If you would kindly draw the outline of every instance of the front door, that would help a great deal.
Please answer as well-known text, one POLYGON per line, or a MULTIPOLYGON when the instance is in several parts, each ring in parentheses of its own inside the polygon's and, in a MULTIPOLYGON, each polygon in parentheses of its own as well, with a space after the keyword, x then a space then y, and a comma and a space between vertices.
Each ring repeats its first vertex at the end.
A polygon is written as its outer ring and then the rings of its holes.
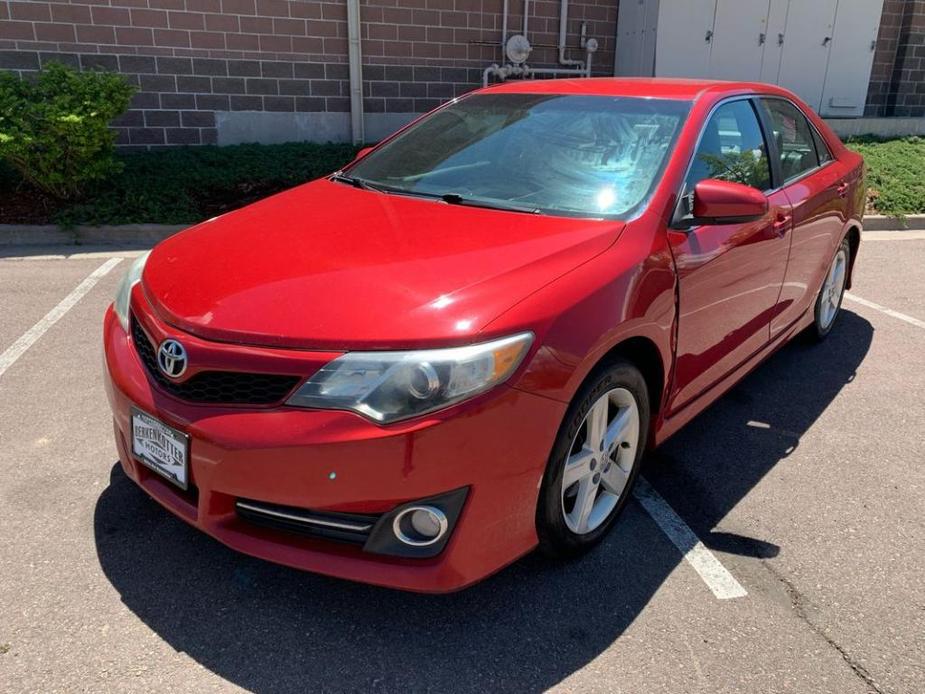
MULTIPOLYGON (((790 205, 782 191, 770 195, 768 213, 758 220, 728 224, 706 224, 670 233, 679 286, 679 306, 676 366, 671 411, 679 410, 728 374, 770 340, 770 323, 778 298, 786 268, 790 238, 790 205)), ((710 178, 735 181, 767 192, 772 186, 768 149, 751 99, 741 99, 725 103, 715 110, 704 129, 685 182, 684 196, 689 195, 698 181, 710 178)))

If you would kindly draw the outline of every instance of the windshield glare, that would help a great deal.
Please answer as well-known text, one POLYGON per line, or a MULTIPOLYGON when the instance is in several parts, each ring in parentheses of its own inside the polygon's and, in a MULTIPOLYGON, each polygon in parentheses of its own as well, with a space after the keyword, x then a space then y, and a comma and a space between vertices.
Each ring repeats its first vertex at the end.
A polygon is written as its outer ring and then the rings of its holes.
POLYGON ((476 94, 442 108, 349 168, 351 177, 398 192, 489 203, 556 214, 608 217, 628 215, 645 200, 666 160, 690 106, 688 102, 641 98, 539 94, 476 94))

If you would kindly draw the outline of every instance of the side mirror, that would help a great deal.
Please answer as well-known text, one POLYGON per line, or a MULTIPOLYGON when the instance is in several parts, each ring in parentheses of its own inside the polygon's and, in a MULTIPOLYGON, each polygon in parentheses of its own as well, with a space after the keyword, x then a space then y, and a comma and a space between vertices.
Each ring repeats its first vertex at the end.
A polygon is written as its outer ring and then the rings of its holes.
POLYGON ((743 222, 757 219, 768 213, 768 198, 760 191, 752 187, 737 183, 715 179, 705 179, 696 184, 693 195, 693 216, 695 221, 716 224, 743 222))
POLYGON ((360 149, 355 156, 353 161, 356 161, 366 156, 375 147, 371 146, 367 146, 360 149))

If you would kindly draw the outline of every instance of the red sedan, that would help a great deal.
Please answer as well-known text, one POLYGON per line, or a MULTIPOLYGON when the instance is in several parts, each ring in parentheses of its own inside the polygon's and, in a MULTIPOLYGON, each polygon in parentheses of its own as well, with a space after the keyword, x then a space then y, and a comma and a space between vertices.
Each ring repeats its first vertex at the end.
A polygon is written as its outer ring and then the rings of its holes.
POLYGON ((833 326, 857 256, 865 191, 863 164, 802 101, 786 90, 761 84, 673 80, 592 79, 512 82, 474 92, 419 119, 336 173, 186 230, 135 261, 104 321, 107 384, 119 456, 125 472, 165 508, 234 549, 291 567, 403 589, 443 593, 470 585, 537 547, 557 557, 583 553, 602 539, 627 502, 645 449, 664 441, 774 351, 802 331, 823 339, 833 326))

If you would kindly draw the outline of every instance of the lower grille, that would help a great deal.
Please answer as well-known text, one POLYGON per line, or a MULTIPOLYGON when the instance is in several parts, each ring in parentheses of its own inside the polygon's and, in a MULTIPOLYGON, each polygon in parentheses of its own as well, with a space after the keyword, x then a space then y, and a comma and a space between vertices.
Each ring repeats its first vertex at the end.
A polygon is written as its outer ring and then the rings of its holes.
POLYGON ((203 371, 182 382, 173 382, 159 370, 155 348, 133 314, 131 321, 132 337, 137 351, 148 373, 159 387, 175 397, 194 403, 268 405, 280 402, 292 391, 301 379, 297 376, 223 371, 203 371))
POLYGON ((378 515, 371 515, 318 512, 296 507, 279 505, 244 499, 238 499, 235 506, 238 516, 249 522, 278 530, 357 544, 364 544, 374 526, 379 519, 378 515))

